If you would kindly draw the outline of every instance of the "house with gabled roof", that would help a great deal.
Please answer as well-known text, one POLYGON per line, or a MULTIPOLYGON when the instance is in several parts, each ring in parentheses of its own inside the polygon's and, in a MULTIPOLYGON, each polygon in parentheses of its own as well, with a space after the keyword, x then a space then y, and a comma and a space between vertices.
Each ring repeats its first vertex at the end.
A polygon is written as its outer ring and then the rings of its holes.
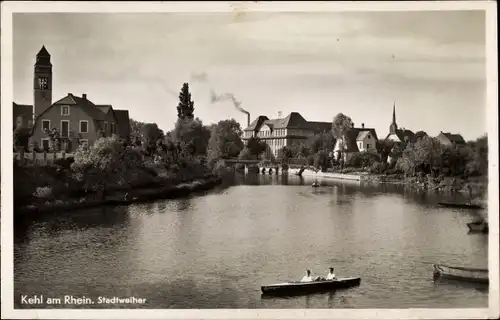
POLYGON ((68 95, 54 103, 47 109, 38 115, 33 128, 32 135, 35 141, 39 142, 39 147, 43 149, 49 149, 51 145, 47 131, 54 128, 58 129, 61 140, 61 149, 70 152, 75 151, 79 144, 84 143, 92 144, 97 139, 115 134, 125 139, 129 138, 130 129, 128 111, 126 110, 114 110, 111 105, 101 105, 95 104, 87 98, 86 93, 80 97, 68 92, 68 95))
POLYGON ((284 147, 289 147, 303 143, 306 139, 318 133, 330 131, 332 127, 332 122, 311 122, 304 119, 300 113, 292 111, 289 115, 283 118, 270 119, 266 116, 262 115, 257 117, 254 121, 250 123, 248 127, 243 130, 243 135, 242 140, 246 143, 252 137, 257 137, 264 141, 268 144, 270 151, 274 156, 278 156, 278 151, 284 147))
POLYGON ((374 128, 366 128, 363 122, 360 128, 353 127, 348 130, 343 137, 337 139, 333 152, 336 159, 338 162, 341 158, 347 163, 355 153, 364 152, 371 152, 376 153, 377 149, 376 147, 378 139, 376 131, 374 128))
POLYGON ((459 134, 452 134, 449 132, 443 132, 441 131, 439 135, 436 137, 440 142, 442 144, 448 146, 463 145, 467 144, 466 143, 463 137, 459 134))
POLYGON ((115 134, 124 139, 129 139, 130 133, 129 115, 127 110, 116 110, 111 105, 95 104, 87 98, 87 94, 76 96, 71 93, 52 104, 52 65, 50 59, 51 57, 44 45, 37 55, 34 70, 34 105, 21 105, 13 102, 14 126, 31 127, 31 135, 38 148, 48 150, 51 145, 47 130, 57 129, 61 139, 61 149, 70 152, 75 151, 78 145, 82 143, 92 143, 102 136, 109 136, 115 134))

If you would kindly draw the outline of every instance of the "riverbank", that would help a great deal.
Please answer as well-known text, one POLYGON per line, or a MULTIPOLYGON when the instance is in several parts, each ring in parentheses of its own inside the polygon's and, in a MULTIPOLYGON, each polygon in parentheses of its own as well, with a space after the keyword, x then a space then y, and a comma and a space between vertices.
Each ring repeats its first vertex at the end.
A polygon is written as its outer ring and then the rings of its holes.
MULTIPOLYGON (((364 172, 353 172, 348 174, 332 172, 323 172, 310 169, 305 169, 301 175, 311 177, 324 178, 342 180, 357 181, 361 183, 376 184, 389 184, 404 185, 412 188, 432 191, 451 192, 456 192, 468 194, 470 186, 470 192, 474 195, 483 195, 487 194, 488 182, 487 176, 462 178, 464 177, 434 177, 422 175, 407 177, 401 174, 376 174, 364 172)), ((289 175, 298 175, 300 169, 296 168, 291 168, 287 171, 289 175)))
POLYGON ((122 190, 111 192, 103 199, 95 195, 93 196, 62 200, 46 201, 42 203, 34 203, 27 205, 18 207, 14 209, 16 215, 39 214, 84 209, 102 206, 107 206, 126 205, 134 203, 140 203, 163 199, 169 199, 186 196, 192 193, 205 191, 213 188, 221 184, 223 178, 213 175, 207 175, 205 177, 188 182, 181 183, 174 185, 166 185, 157 187, 141 188, 137 188, 129 190, 122 190))

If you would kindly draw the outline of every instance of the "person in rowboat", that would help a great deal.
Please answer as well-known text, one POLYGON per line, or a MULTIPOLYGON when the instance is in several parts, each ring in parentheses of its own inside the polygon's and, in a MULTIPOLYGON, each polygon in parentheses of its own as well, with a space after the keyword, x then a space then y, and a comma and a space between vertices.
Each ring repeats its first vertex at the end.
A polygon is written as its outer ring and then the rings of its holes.
POLYGON ((329 270, 329 272, 326 278, 326 280, 332 280, 336 279, 336 277, 334 273, 334 268, 330 267, 329 270))
POLYGON ((313 276, 312 278, 311 272, 308 268, 306 271, 306 275, 301 279, 301 282, 310 282, 314 281, 313 276))

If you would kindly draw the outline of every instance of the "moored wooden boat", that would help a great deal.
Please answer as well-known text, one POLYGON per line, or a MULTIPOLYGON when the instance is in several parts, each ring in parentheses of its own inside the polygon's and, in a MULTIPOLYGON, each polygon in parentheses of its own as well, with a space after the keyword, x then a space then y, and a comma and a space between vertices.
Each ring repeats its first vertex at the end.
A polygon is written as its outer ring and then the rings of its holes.
POLYGON ((479 205, 475 204, 460 203, 442 202, 437 203, 442 206, 456 208, 476 209, 482 209, 483 207, 479 205))
POLYGON ((470 232, 475 232, 473 233, 479 232, 484 233, 488 233, 489 229, 488 226, 488 222, 482 221, 478 221, 474 222, 468 223, 467 224, 468 227, 470 232))
POLYGON ((471 268, 463 267, 453 267, 444 265, 434 264, 434 278, 444 278, 472 282, 482 283, 489 284, 488 269, 471 268))
POLYGON ((261 286, 262 293, 266 295, 287 295, 304 294, 318 292, 323 292, 352 287, 360 285, 361 277, 347 277, 345 278, 340 278, 333 280, 327 280, 308 282, 303 282, 297 281, 273 284, 269 285, 265 285, 261 286))

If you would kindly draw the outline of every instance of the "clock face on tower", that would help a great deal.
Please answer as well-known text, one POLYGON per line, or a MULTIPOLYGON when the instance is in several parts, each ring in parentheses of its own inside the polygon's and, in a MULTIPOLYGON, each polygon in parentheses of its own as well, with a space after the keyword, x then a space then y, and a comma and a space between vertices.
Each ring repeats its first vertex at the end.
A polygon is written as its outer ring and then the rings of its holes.
POLYGON ((39 79, 38 77, 38 81, 39 89, 48 89, 48 81, 47 77, 40 77, 39 79))

